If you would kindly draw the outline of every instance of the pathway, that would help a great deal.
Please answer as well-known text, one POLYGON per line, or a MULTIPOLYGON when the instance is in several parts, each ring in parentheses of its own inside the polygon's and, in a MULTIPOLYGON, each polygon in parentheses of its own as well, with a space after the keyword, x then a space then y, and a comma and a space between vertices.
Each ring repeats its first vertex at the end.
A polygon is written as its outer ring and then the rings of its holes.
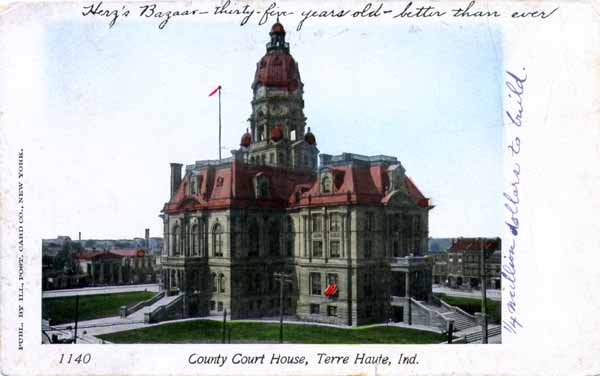
POLYGON ((119 293, 140 291, 159 292, 159 284, 140 284, 138 285, 127 285, 111 286, 91 287, 75 289, 67 289, 43 291, 42 296, 44 298, 64 297, 69 296, 84 295, 107 294, 112 294, 119 293))

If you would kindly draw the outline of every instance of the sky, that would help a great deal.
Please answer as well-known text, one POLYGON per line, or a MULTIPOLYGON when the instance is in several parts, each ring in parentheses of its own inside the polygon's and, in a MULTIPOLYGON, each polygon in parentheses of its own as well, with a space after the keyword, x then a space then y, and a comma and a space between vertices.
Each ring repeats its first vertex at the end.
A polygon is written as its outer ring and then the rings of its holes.
MULTIPOLYGON (((65 234, 75 238, 80 230, 83 238, 141 238, 148 227, 152 236, 162 236, 160 210, 169 197, 169 162, 189 163, 218 157, 217 98, 207 96, 217 85, 222 85, 223 156, 230 156, 229 150, 237 148, 251 111, 252 85, 256 64, 264 54, 271 24, 239 26, 239 21, 223 22, 202 20, 170 22, 163 31, 150 23, 122 22, 109 30, 106 20, 54 22, 46 29, 44 47, 45 122, 38 126, 33 141, 41 156, 34 162, 36 178, 44 182, 41 215, 47 219, 43 235, 46 239, 65 234)), ((297 60, 304 87, 305 115, 322 153, 335 154, 347 152, 369 155, 382 154, 396 156, 424 194, 432 199, 435 207, 430 213, 430 236, 499 236, 502 223, 502 55, 500 30, 481 25, 420 24, 418 28, 407 24, 365 25, 306 23, 300 32, 283 20, 292 56, 297 60)))

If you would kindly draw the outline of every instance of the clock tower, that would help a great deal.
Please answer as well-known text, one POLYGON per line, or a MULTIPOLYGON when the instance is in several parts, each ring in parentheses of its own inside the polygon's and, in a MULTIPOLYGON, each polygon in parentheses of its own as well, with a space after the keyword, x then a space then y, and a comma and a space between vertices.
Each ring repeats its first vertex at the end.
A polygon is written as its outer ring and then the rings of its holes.
POLYGON ((256 72, 252 86, 253 91, 252 112, 249 119, 250 129, 243 136, 241 142, 241 149, 234 154, 251 164, 264 165, 297 170, 316 171, 318 152, 315 135, 310 132, 310 127, 306 128, 306 118, 304 114, 303 85, 296 62, 289 52, 289 45, 285 40, 286 33, 282 25, 278 22, 272 26, 270 34, 270 41, 266 46, 266 53, 257 64, 256 72))

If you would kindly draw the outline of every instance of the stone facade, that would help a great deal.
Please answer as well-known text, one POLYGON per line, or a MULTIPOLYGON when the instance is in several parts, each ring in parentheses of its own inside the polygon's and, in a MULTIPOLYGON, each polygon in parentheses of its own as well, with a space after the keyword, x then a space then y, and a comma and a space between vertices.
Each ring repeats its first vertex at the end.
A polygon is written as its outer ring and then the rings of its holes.
POLYGON ((250 129, 242 137, 240 149, 232 151, 232 158, 216 161, 198 161, 182 170, 183 164, 171 163, 171 197, 163 209, 165 247, 162 254, 162 287, 172 293, 183 294, 184 316, 221 315, 226 309, 232 319, 275 316, 279 314, 280 289, 274 273, 287 273, 289 281, 285 284, 283 301, 285 314, 296 316, 302 320, 356 325, 400 319, 392 304, 393 297, 427 299, 431 292, 431 263, 423 256, 427 246, 429 201, 405 174, 405 169, 394 156, 365 156, 347 153, 340 155, 319 154, 314 134, 305 128, 303 87, 296 63, 290 54, 283 27, 276 23, 271 31, 266 55, 259 61, 254 81, 250 129))

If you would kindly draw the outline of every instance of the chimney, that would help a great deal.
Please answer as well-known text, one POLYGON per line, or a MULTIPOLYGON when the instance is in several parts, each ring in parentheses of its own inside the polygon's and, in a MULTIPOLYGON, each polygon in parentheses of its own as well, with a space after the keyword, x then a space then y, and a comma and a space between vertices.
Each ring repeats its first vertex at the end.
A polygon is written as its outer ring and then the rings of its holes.
POLYGON ((146 228, 145 231, 145 245, 146 251, 149 251, 149 228, 146 228))
POLYGON ((170 187, 171 197, 173 196, 175 192, 181 181, 181 176, 182 168, 183 164, 179 163, 170 163, 171 170, 170 187))
POLYGON ((78 233, 78 239, 80 243, 81 241, 81 232, 78 233))

